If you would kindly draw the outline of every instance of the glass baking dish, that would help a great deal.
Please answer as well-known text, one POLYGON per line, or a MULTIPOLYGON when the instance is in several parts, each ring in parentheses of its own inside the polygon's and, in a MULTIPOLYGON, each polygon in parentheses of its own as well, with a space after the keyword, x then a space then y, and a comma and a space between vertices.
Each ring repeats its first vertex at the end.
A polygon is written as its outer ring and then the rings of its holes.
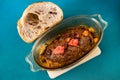
POLYGON ((107 28, 108 23, 104 20, 102 18, 100 14, 96 14, 92 15, 83 15, 71 17, 67 19, 64 20, 55 26, 46 31, 43 35, 38 38, 33 46, 33 47, 30 53, 26 56, 25 60, 30 64, 30 67, 31 71, 35 72, 41 70, 53 70, 64 69, 71 66, 76 64, 82 60, 83 58, 87 57, 87 55, 95 49, 95 47, 97 47, 99 44, 102 38, 104 30, 107 28), (71 27, 76 27, 80 25, 84 25, 89 26, 94 28, 98 34, 99 38, 100 38, 97 44, 92 50, 84 56, 75 62, 67 66, 55 69, 49 69, 39 66, 35 60, 36 59, 37 59, 39 55, 37 54, 39 47, 44 48, 43 45, 45 42, 53 38, 62 31, 67 29, 71 27))

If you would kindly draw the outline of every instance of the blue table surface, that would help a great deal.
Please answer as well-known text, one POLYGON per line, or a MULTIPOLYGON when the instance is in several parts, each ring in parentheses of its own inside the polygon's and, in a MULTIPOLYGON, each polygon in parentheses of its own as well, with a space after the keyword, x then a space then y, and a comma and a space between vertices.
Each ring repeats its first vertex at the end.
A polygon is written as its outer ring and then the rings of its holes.
MULTIPOLYGON (((104 36, 99 46, 101 48, 102 54, 99 56, 91 60, 64 74, 55 79, 56 80, 120 80, 120 31, 120 1, 118 0, 47 0, 55 3, 61 7, 64 13, 64 19, 72 16, 85 14, 89 15, 98 13, 102 15, 102 16, 108 23, 109 24, 107 28, 104 32, 104 36)), ((18 20, 21 16, 24 10, 29 4, 40 1, 41 0, 0 0, 0 80, 50 80, 49 76, 48 76, 46 71, 42 71, 34 73, 30 71, 29 65, 25 62, 25 58, 28 54, 33 46, 33 42, 32 44, 28 44, 24 42, 23 41, 19 36, 17 30, 17 24, 16 24, 18 20)))

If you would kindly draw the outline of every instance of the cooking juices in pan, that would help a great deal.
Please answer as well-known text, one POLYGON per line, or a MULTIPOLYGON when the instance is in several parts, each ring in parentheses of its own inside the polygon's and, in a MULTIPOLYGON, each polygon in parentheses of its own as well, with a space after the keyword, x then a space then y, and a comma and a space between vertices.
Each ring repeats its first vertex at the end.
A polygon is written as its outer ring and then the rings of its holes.
POLYGON ((66 66, 76 61, 81 58, 85 55, 94 47, 95 47, 99 39, 98 35, 94 28, 83 25, 81 25, 77 27, 73 27, 66 30, 62 32, 53 39, 48 41, 48 42, 45 43, 45 47, 43 51, 42 52, 41 54, 41 46, 38 51, 39 56, 38 59, 35 59, 38 64, 43 67, 52 69, 56 68, 60 68, 61 67, 66 66))

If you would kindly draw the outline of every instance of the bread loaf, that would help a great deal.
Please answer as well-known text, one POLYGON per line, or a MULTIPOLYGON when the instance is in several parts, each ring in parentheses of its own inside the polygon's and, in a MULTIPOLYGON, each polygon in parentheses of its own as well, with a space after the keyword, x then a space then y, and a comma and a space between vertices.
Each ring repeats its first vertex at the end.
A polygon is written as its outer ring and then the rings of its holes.
POLYGON ((32 42, 39 37, 48 29, 54 26, 58 23, 63 19, 63 13, 61 9, 55 4, 50 2, 38 2, 33 4, 32 4, 26 8, 24 12, 23 13, 22 17, 18 20, 18 22, 17 26, 18 32, 20 36, 25 42, 30 43, 32 42))

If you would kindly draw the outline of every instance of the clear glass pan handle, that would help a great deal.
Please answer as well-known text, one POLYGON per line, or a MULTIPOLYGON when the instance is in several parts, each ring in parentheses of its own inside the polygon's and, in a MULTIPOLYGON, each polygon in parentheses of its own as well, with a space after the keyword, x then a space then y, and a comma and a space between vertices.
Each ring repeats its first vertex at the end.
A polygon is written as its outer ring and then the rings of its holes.
POLYGON ((35 62, 32 56, 32 53, 29 53, 26 57, 25 59, 26 61, 30 66, 30 68, 32 72, 36 72, 42 69, 40 69, 40 68, 35 62))
POLYGON ((99 22, 103 29, 103 31, 107 28, 108 24, 108 22, 104 20, 100 14, 95 14, 91 16, 94 18, 99 22))

